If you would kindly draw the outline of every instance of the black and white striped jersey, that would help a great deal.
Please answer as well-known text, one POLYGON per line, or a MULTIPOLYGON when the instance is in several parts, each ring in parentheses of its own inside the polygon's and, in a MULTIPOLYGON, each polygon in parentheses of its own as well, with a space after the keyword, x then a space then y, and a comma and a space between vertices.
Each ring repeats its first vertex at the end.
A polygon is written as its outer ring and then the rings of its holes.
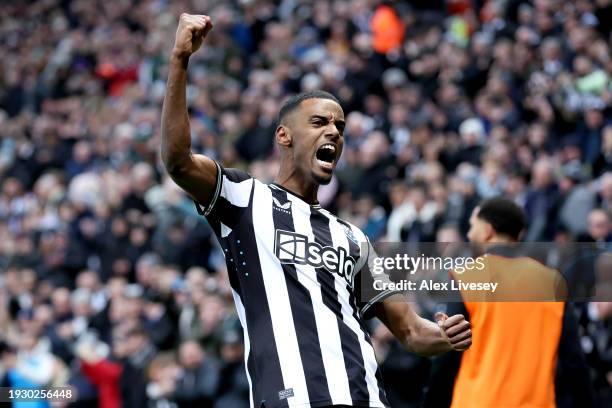
POLYGON ((205 207, 197 203, 198 210, 207 217, 219 240, 225 256, 235 303, 244 332, 246 366, 251 390, 251 407, 320 407, 334 405, 373 407, 388 406, 371 342, 362 318, 367 317, 373 303, 392 292, 379 293, 375 299, 357 299, 359 281, 370 274, 367 261, 371 246, 361 230, 329 213, 318 205, 310 205, 296 195, 275 184, 267 185, 236 169, 225 169, 218 165, 218 173, 216 189, 210 203, 205 207))

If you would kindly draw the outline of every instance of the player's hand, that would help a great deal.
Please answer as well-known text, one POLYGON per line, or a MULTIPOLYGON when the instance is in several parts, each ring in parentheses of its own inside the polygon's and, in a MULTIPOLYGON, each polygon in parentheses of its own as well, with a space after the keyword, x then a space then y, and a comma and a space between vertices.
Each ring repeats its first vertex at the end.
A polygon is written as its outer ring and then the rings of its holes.
POLYGON ((203 41, 212 28, 213 26, 211 18, 206 15, 195 15, 184 13, 182 13, 180 17, 175 39, 173 54, 174 55, 180 58, 188 58, 199 49, 203 41))
POLYGON ((449 317, 443 313, 439 312, 435 314, 435 318, 440 328, 442 336, 447 340, 451 348, 456 351, 463 351, 469 348, 472 343, 472 339, 471 326, 464 316, 459 314, 449 317))

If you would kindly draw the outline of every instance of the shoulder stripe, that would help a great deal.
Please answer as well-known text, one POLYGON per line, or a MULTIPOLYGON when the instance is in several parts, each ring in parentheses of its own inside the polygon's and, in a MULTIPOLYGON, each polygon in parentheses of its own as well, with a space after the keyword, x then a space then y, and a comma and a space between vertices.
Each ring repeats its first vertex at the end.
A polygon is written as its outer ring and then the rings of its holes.
POLYGON ((214 161, 217 168, 217 173, 215 193, 214 193, 212 198, 204 213, 204 216, 208 216, 214 207, 219 196, 222 186, 223 180, 222 175, 222 171, 221 167, 218 162, 214 161))

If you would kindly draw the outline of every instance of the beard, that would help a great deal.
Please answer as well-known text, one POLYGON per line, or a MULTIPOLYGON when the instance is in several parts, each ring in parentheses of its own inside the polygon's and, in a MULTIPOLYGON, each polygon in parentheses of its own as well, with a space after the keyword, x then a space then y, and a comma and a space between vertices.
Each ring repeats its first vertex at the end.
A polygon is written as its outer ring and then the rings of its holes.
POLYGON ((313 178, 315 182, 319 185, 326 185, 330 183, 332 178, 332 175, 326 176, 322 176, 314 174, 313 173, 313 178))

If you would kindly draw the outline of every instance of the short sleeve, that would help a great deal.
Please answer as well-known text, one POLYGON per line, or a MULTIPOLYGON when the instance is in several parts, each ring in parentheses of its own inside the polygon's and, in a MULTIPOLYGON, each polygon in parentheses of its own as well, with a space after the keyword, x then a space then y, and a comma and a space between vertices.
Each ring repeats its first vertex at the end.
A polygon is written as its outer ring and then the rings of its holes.
POLYGON ((368 238, 361 246, 364 247, 365 255, 357 265, 357 274, 354 280, 354 290, 356 294, 357 303, 361 316, 365 319, 371 319, 374 315, 374 309, 372 306, 377 302, 382 301, 392 295, 401 293, 403 291, 387 289, 382 289, 390 286, 391 281, 387 273, 374 266, 375 260, 378 256, 368 238))
POLYGON ((222 234, 223 227, 233 228, 241 217, 243 212, 249 207, 252 198, 253 178, 247 173, 241 170, 230 168, 225 168, 215 161, 217 168, 217 175, 215 189, 209 203, 205 205, 197 201, 193 201, 199 214, 205 216, 217 234, 222 234))

